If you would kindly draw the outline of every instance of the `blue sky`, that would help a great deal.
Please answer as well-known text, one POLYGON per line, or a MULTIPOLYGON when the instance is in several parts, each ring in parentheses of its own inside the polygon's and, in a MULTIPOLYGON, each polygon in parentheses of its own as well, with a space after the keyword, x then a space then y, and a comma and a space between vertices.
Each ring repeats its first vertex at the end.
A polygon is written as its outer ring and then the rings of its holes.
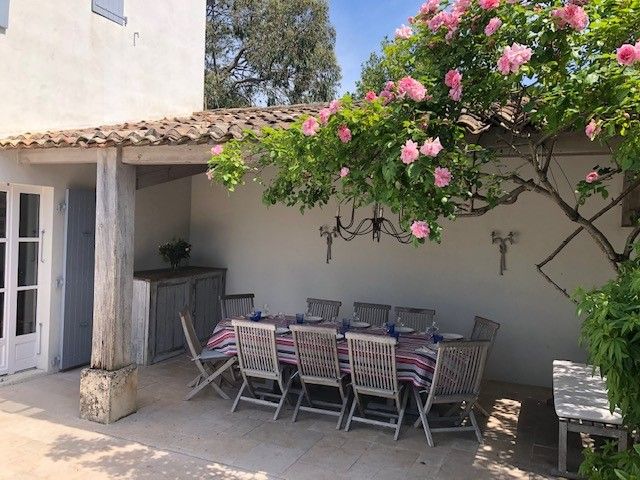
POLYGON ((396 27, 407 23, 407 18, 417 12, 421 3, 419 0, 330 0, 330 16, 337 33, 336 50, 338 61, 342 70, 342 80, 339 95, 355 89, 355 83, 359 78, 362 64, 368 57, 371 52, 379 49, 380 42, 385 35, 392 37, 396 27))

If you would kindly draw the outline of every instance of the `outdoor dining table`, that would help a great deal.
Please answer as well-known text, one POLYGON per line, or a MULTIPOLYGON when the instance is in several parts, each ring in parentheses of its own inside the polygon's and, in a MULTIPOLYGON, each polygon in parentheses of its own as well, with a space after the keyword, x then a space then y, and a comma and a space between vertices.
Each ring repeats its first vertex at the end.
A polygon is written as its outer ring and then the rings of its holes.
MULTIPOLYGON (((425 353, 417 353, 416 348, 427 346, 430 342, 426 334, 417 332, 410 334, 401 334, 395 350, 397 375, 400 382, 410 382, 415 388, 422 389, 430 387, 436 363, 437 352, 427 348, 425 353)), ((235 356, 237 351, 235 334, 230 319, 219 322, 207 344, 207 349, 214 349, 229 356, 235 356)), ((276 336, 277 352, 278 359, 281 363, 294 365, 297 363, 292 335, 288 333, 276 336)), ((338 340, 337 346, 340 368, 343 373, 350 373, 347 340, 338 340)), ((295 316, 271 317, 263 318, 259 322, 273 324, 277 327, 286 327, 296 322, 295 316)), ((371 327, 363 329, 351 329, 354 331, 376 335, 388 335, 382 328, 371 327)), ((311 325, 338 330, 338 324, 329 322, 322 322, 311 325)))

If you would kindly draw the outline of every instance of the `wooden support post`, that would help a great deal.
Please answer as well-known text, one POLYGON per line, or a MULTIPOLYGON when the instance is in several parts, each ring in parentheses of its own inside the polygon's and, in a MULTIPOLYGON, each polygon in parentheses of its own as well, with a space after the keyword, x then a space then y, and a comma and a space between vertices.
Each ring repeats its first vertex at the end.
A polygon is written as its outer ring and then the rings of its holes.
POLYGON ((94 312, 91 365, 81 373, 80 417, 102 423, 111 423, 134 412, 136 408, 137 380, 137 367, 131 364, 131 324, 133 285, 135 189, 135 166, 122 164, 122 149, 105 149, 98 154, 97 167, 95 251, 94 312))

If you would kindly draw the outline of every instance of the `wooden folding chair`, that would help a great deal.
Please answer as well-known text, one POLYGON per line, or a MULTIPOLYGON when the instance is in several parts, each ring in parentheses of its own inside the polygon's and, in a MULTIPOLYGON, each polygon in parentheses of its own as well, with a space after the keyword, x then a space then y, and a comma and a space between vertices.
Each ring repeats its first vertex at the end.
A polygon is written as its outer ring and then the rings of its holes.
POLYGON ((430 389, 426 401, 423 406, 420 394, 417 389, 413 389, 416 402, 418 406, 419 418, 413 425, 417 428, 422 423, 429 447, 434 447, 432 432, 443 432, 474 431, 479 442, 482 443, 482 435, 473 412, 473 408, 478 398, 489 342, 485 341, 452 341, 439 343, 436 365, 430 389), (434 428, 430 426, 427 416, 434 404, 455 404, 459 407, 451 411, 448 415, 437 420, 441 421, 445 420, 454 422, 454 426, 434 428), (465 424, 469 421, 470 425, 465 424))
POLYGON ((335 330, 327 328, 299 325, 290 325, 293 336, 301 388, 292 418, 292 422, 296 421, 299 411, 306 411, 338 417, 336 428, 340 430, 348 403, 348 397, 344 382, 346 375, 341 374, 339 364, 335 330), (319 385, 337 388, 341 400, 340 404, 321 401, 312 399, 309 392, 308 385, 319 385), (306 397, 308 406, 301 404, 306 397))
POLYGON ((348 344, 354 399, 345 428, 345 432, 349 430, 352 421, 386 427, 395 429, 394 441, 398 439, 405 412, 408 395, 408 391, 399 385, 396 368, 395 351, 396 340, 390 337, 348 332, 346 336, 348 344), (389 412, 366 410, 362 395, 394 400, 397 414, 389 412), (388 422, 370 419, 365 417, 365 413, 390 418, 388 422), (357 406, 361 416, 353 415, 357 406))
POLYGON ((233 404, 231 411, 235 412, 240 401, 244 401, 276 408, 273 419, 277 420, 288 394, 293 376, 291 376, 285 385, 282 369, 278 361, 275 332, 277 328, 272 324, 264 324, 250 321, 238 320, 231 320, 235 333, 240 371, 244 380, 241 388, 233 404), (255 389, 251 381, 256 378, 276 382, 281 391, 281 395, 255 389), (277 403, 263 399, 269 397, 277 399, 277 403), (252 396, 242 396, 246 388, 252 396))
POLYGON ((185 398, 185 400, 189 400, 209 384, 222 398, 227 399, 231 398, 214 382, 217 380, 222 380, 222 376, 227 370, 231 369, 236 362, 236 358, 227 356, 220 352, 213 350, 203 349, 198 338, 194 328, 191 313, 187 308, 179 313, 183 330, 191 357, 199 372, 198 376, 187 385, 193 388, 185 398))
POLYGON ((318 316, 322 318, 326 321, 331 321, 337 318, 342 302, 338 301, 314 298, 307 298, 307 312, 313 316, 318 316))
POLYGON ((358 302, 354 302, 354 313, 359 317, 360 321, 367 322, 374 326, 381 326, 388 322, 389 318, 389 314, 391 309, 391 305, 358 302))
POLYGON ((396 306, 394 308, 396 319, 406 326, 412 328, 417 332, 425 332, 432 323, 435 315, 435 310, 423 308, 405 307, 396 306))
MULTIPOLYGON (((473 340, 484 340, 490 342, 487 354, 487 362, 496 339, 500 324, 496 322, 479 316, 475 316, 474 323, 470 339, 473 340)), ((484 416, 489 417, 489 412, 477 402, 475 408, 484 416)))
POLYGON ((220 301, 222 318, 227 319, 235 317, 241 317, 249 314, 254 308, 254 293, 248 293, 246 294, 236 294, 221 296, 220 301))

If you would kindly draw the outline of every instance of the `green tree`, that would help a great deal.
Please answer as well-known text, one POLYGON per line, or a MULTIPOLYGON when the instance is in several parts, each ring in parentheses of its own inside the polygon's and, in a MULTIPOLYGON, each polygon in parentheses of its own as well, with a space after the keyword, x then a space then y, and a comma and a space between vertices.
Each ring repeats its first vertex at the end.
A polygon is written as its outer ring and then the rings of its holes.
POLYGON ((207 20, 205 66, 205 96, 206 108, 232 107, 260 104, 275 104, 326 101, 334 97, 340 73, 335 54, 335 31, 329 21, 327 0, 207 0, 207 20))

